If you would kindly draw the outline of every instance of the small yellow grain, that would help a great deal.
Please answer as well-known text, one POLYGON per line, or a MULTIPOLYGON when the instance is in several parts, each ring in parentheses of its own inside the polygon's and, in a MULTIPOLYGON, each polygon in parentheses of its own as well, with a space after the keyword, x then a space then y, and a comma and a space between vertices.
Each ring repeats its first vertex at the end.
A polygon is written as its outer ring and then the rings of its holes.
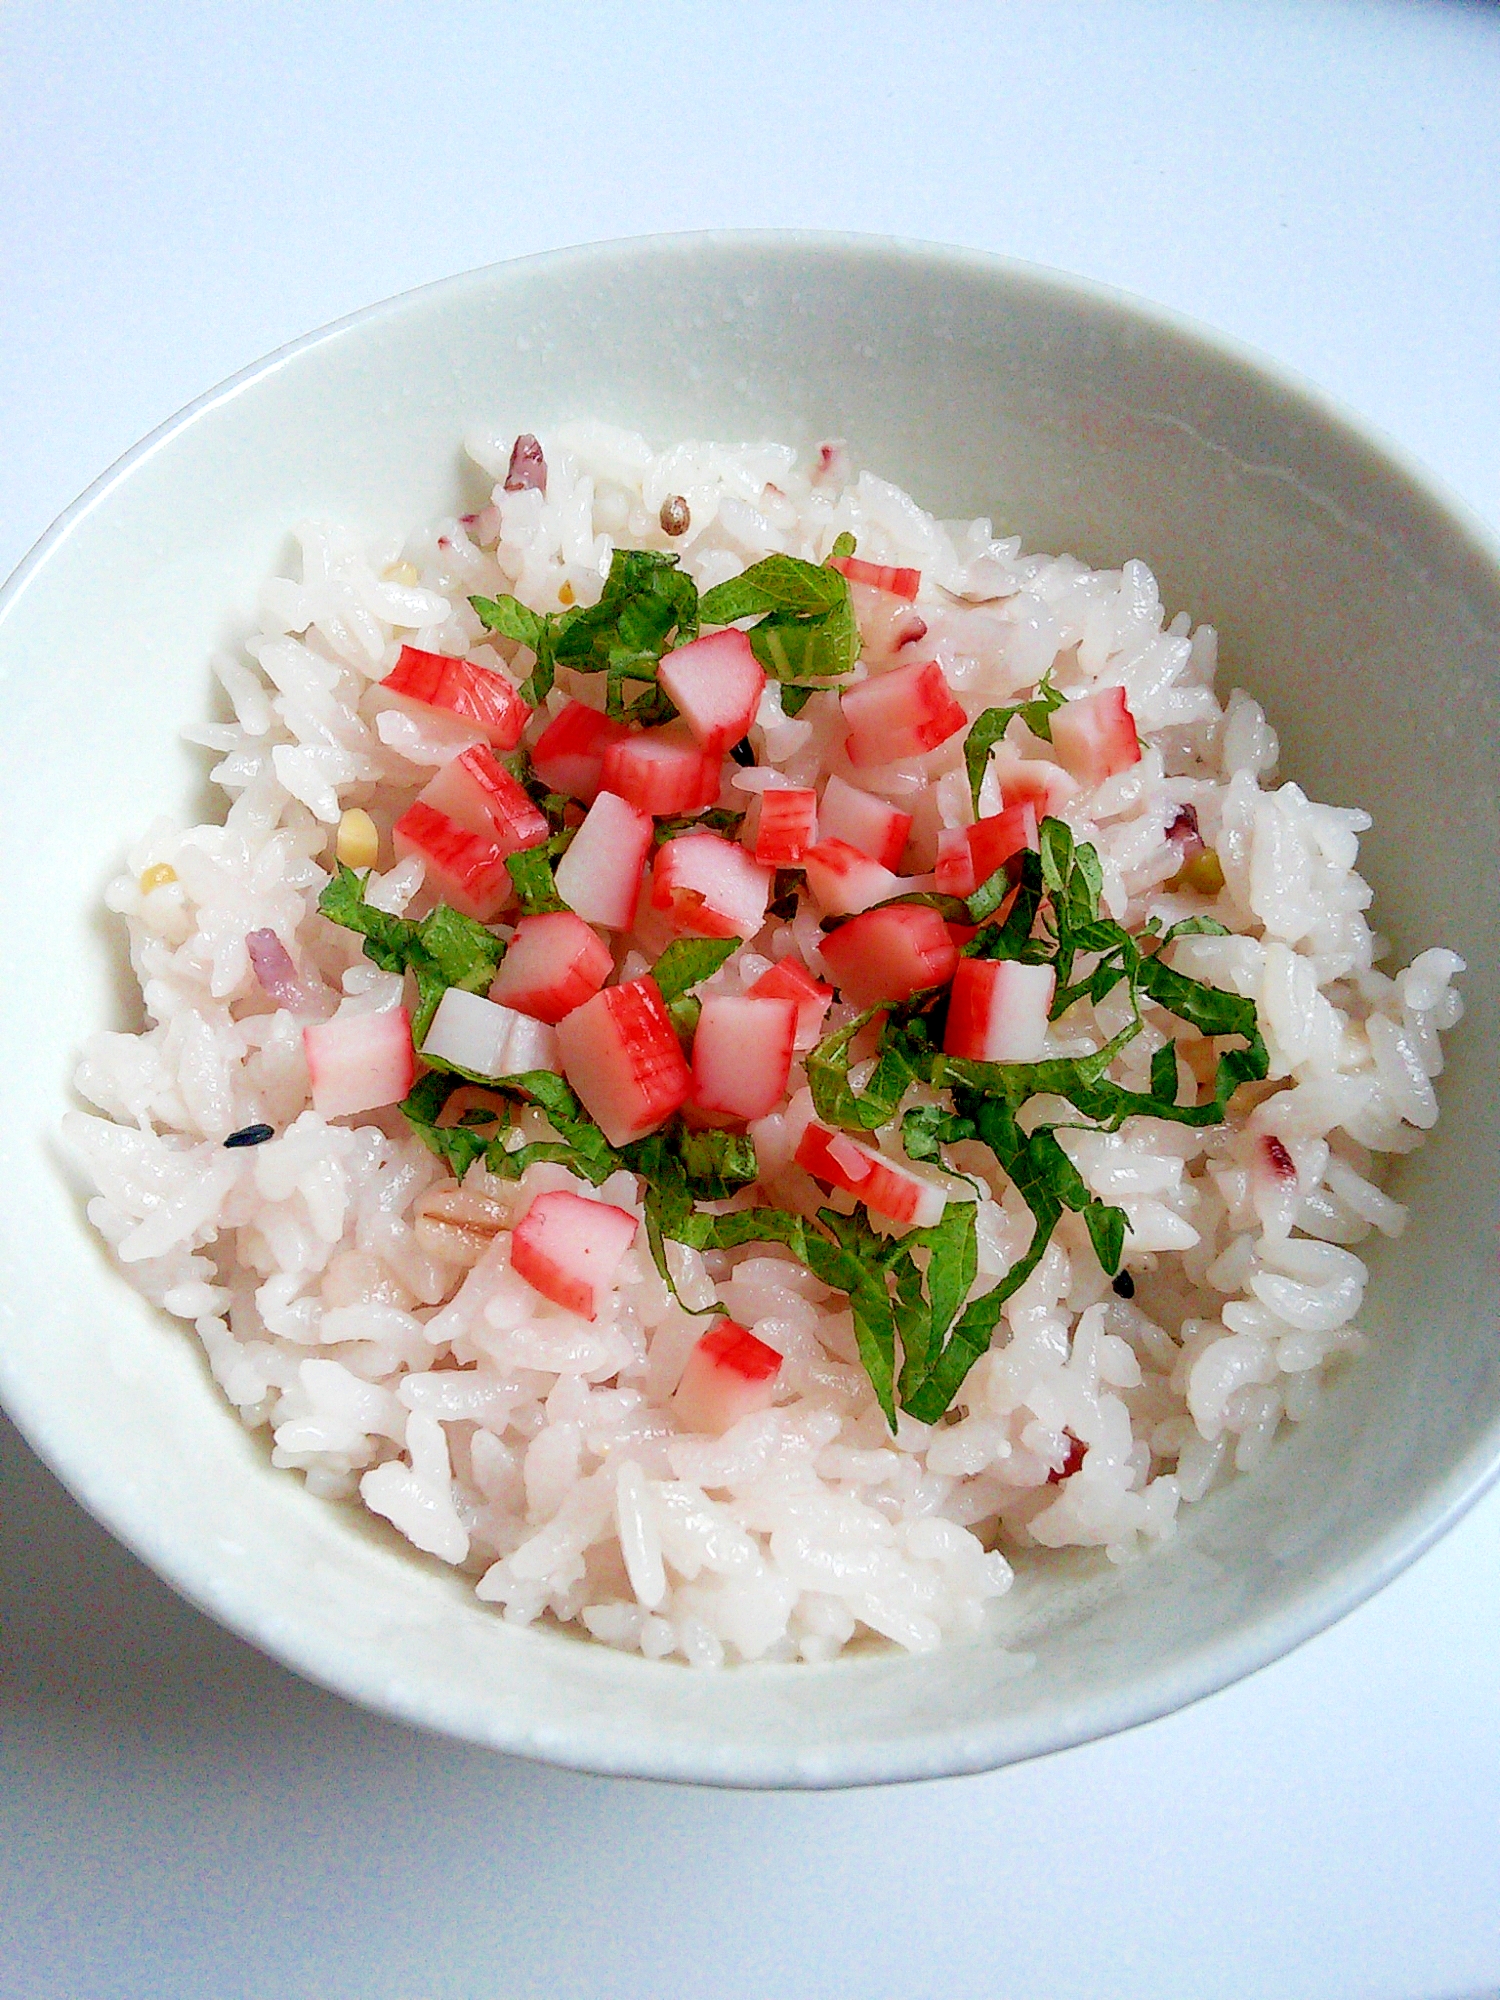
POLYGON ((575 601, 575 593, 570 580, 565 580, 561 586, 558 595, 559 603, 565 607, 573 605, 575 601))
POLYGON ((382 573, 382 580, 393 583, 409 586, 416 586, 420 580, 420 573, 414 565, 407 561, 402 560, 389 565, 382 573))
POLYGON ((139 878, 139 884, 142 895, 149 895, 153 890, 176 882, 178 878, 176 871, 170 864, 158 863, 144 869, 139 878))
POLYGON ((374 867, 380 849, 378 831, 372 817, 363 809, 353 808, 343 814, 339 824, 336 845, 337 858, 345 866, 357 869, 374 867))
POLYGON ((1173 892, 1187 889, 1206 897, 1216 896, 1225 886, 1225 878, 1219 857, 1213 849, 1207 849, 1186 864, 1166 886, 1173 892))

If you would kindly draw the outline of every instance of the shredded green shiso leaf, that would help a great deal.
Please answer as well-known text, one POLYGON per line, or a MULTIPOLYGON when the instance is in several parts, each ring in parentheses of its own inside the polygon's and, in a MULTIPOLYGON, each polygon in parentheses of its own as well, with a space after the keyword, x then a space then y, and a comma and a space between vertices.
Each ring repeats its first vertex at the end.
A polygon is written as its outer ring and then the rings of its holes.
POLYGON ((662 652, 695 639, 699 631, 698 594, 692 579, 679 569, 677 555, 616 548, 599 602, 591 607, 574 606, 555 614, 536 614, 513 596, 471 597, 470 603, 487 628, 532 650, 536 663, 521 690, 522 698, 535 707, 550 693, 559 664, 580 672, 606 674, 606 709, 613 717, 628 714, 640 722, 662 720, 674 712, 654 685, 662 652), (627 708, 624 689, 627 683, 645 683, 645 693, 627 708), (655 713, 659 701, 665 712, 655 713))
POLYGON ((505 943, 482 925, 441 903, 417 923, 373 908, 365 899, 365 877, 337 862, 334 876, 319 897, 319 910, 333 922, 364 936, 364 955, 385 972, 413 974, 418 995, 412 1023, 414 1045, 420 1047, 443 993, 451 987, 485 994, 504 956, 505 943))
MULTIPOLYGON (((517 1178, 536 1160, 558 1161, 597 1186, 622 1167, 641 1177, 648 1241, 659 1272, 672 1284, 667 1243, 718 1251, 769 1240, 785 1244, 824 1282, 848 1295, 862 1361, 891 1427, 900 1409, 929 1424, 947 1412, 973 1364, 988 1347, 1003 1306, 1038 1265, 1064 1212, 1080 1214, 1104 1273, 1118 1273, 1127 1225, 1124 1212, 1092 1195, 1056 1135, 1065 1128, 1113 1131, 1133 1115, 1204 1127, 1222 1121, 1236 1088, 1265 1077, 1269 1063, 1253 1003, 1172 969, 1162 956, 1175 937, 1224 931, 1206 916, 1135 936, 1100 912, 1101 871, 1096 853, 1056 818, 1043 821, 1037 849, 1017 857, 967 900, 927 898, 981 928, 962 949, 969 955, 1053 965, 1057 983, 1051 1019, 1126 987, 1130 1019, 1097 1052, 1029 1064, 987 1063, 942 1053, 943 994, 865 1013, 825 1038, 806 1060, 816 1115, 839 1129, 868 1134, 892 1123, 913 1084, 945 1091, 948 1103, 918 1103, 901 1117, 901 1140, 910 1159, 946 1166, 945 1147, 979 1140, 1029 1208, 1035 1225, 1027 1248, 993 1288, 969 1301, 977 1270, 974 1202, 951 1199, 937 1225, 896 1235, 878 1232, 865 1217, 822 1208, 812 1220, 769 1207, 710 1210, 754 1185, 759 1173, 752 1139, 740 1133, 689 1131, 679 1116, 648 1138, 612 1148, 564 1079, 547 1070, 496 1080, 433 1063, 400 1107, 415 1133, 461 1178, 477 1160, 500 1177, 517 1178), (1207 1036, 1240 1042, 1219 1053, 1212 1090, 1203 1102, 1182 1103, 1175 1041, 1166 1039, 1152 1057, 1147 1091, 1128 1089, 1109 1074, 1121 1052, 1144 1031, 1143 1000, 1207 1036), (454 1090, 480 1084, 496 1105, 447 1127, 438 1122, 454 1090), (875 1065, 861 1089, 850 1083, 851 1052, 861 1032, 879 1020, 875 1065), (1024 1126, 1021 1113, 1035 1097, 1062 1098, 1080 1115, 1073 1121, 1024 1126), (523 1142, 513 1111, 530 1103, 543 1114, 555 1138, 523 1142), (1013 899, 1003 922, 989 922, 1008 895, 1013 899)), ((363 935, 365 954, 386 971, 412 972, 417 988, 417 1046, 446 987, 485 991, 505 952, 501 939, 443 905, 416 923, 371 908, 360 876, 341 866, 319 900, 324 915, 363 935)), ((697 1021, 693 990, 739 948, 738 940, 681 939, 665 949, 653 972, 681 1033, 697 1021)), ((561 907, 544 897, 551 863, 542 847, 516 877, 528 909, 561 907)))
POLYGON ((982 783, 992 750, 1002 739, 1011 721, 1019 716, 1030 731, 1044 741, 1051 741, 1050 716, 1064 704, 1065 698, 1055 689, 1050 668, 1043 676, 1035 695, 1024 702, 984 710, 971 725, 965 737, 964 754, 974 808, 977 814, 982 783))
MULTIPOLYGON (((850 673, 859 655, 859 637, 846 580, 837 569, 781 554, 770 556, 701 596, 674 554, 616 548, 599 602, 550 614, 535 613, 512 595, 469 598, 485 628, 530 649, 536 662, 519 692, 534 707, 552 691, 558 667, 606 676, 606 713, 648 726, 671 719, 678 712, 656 679, 662 655, 695 639, 704 625, 720 627, 755 619, 747 631, 751 646, 768 675, 782 683, 783 712, 795 715, 814 691, 850 673), (628 685, 642 689, 627 701, 628 685)), ((833 558, 852 554, 855 538, 844 534, 834 543, 833 558)))

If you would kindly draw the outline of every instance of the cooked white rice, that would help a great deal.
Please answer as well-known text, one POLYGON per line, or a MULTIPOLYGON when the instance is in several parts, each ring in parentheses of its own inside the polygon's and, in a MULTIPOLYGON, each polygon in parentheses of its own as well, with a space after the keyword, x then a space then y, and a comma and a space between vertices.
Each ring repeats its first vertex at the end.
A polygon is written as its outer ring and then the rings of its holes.
MULTIPOLYGON (((1331 1366, 1361 1349, 1362 1239, 1401 1233, 1406 1211, 1380 1190, 1379 1157, 1411 1150, 1435 1120, 1440 1034, 1460 1018, 1454 953, 1433 948, 1390 976, 1355 861, 1367 817, 1275 782, 1277 737, 1253 699, 1214 693, 1215 633, 1165 612, 1143 561, 1105 572, 993 538, 988 521, 943 525, 883 479, 799 462, 790 448, 689 443, 655 455, 639 436, 578 423, 546 438, 547 493, 501 491, 483 513, 380 546, 325 523, 301 528, 301 579, 269 583, 248 655, 214 661, 235 720, 189 732, 219 755, 223 825, 153 824, 106 895, 127 926, 150 1027, 91 1037, 76 1081, 102 1115, 70 1114, 67 1136, 98 1190, 89 1212, 134 1286, 196 1329, 221 1390, 316 1495, 367 1505, 512 1622, 575 1621, 605 1644, 688 1661, 827 1659, 863 1634, 919 1650, 979 1629, 1027 1550, 1084 1544, 1119 1562, 1173 1534, 1179 1508, 1265 1461, 1279 1429, 1314 1410, 1331 1366), (504 667, 468 596, 511 590, 538 611, 597 597, 613 544, 675 549, 702 590, 774 550, 820 561, 844 529, 869 559, 915 566, 935 654, 969 716, 1030 690, 1049 667, 1066 693, 1122 684, 1145 747, 1142 762, 1079 798, 1065 816, 1102 859, 1106 909, 1131 929, 1208 909, 1235 934, 1180 941, 1177 967, 1256 1001, 1271 1061, 1268 1084, 1243 1088, 1230 1124, 1201 1130, 1145 1119, 1067 1142, 1089 1187, 1127 1212, 1134 1299, 1119 1298, 1069 1214, 942 1423, 884 1423, 841 1300, 780 1249, 671 1254, 687 1307, 714 1302, 784 1356, 776 1404, 717 1438, 682 1432, 668 1400, 703 1322, 671 1298, 639 1236, 611 1307, 591 1323, 544 1301, 508 1266, 505 1231, 477 1264, 436 1253, 416 1211, 449 1177, 393 1110, 330 1125, 312 1111, 299 1022, 264 997, 247 962, 246 933, 267 927, 360 1012, 399 1004, 401 984, 316 911, 342 811, 364 805, 383 829, 471 735, 401 708, 378 685, 404 643, 504 667), (1213 900, 1166 888, 1180 861, 1165 829, 1189 804, 1225 878, 1213 900), (658 515, 669 494, 687 498, 690 532, 669 544, 658 515), (257 1120, 277 1128, 269 1144, 226 1151, 225 1135, 257 1120), (1294 1182, 1258 1169, 1268 1134, 1286 1147, 1294 1182)), ((913 815, 916 865, 930 868, 939 829, 972 819, 959 735, 925 758, 858 776, 913 815)), ((754 732, 759 761, 806 785, 835 764, 840 731, 832 695, 786 720, 772 685, 754 732)), ((980 1291, 992 1287, 1030 1238, 1030 1214, 977 1148, 990 1190, 979 1203, 980 1291)), ((765 1201, 809 1212, 823 1199, 787 1156, 806 1093, 757 1129, 765 1201)), ((808 914, 747 944, 705 989, 737 993, 793 945, 818 970, 816 918, 808 914)), ((585 1186, 551 1164, 512 1184, 474 1169, 468 1179, 517 1217, 539 1188, 585 1186)), ((1120 1025, 1110 999, 1052 1031, 1051 1052, 1080 1053, 1120 1025)), ((371 878, 370 899, 393 913, 424 908, 419 861, 371 878)), ((661 949, 655 935, 612 939, 627 978, 661 949)), ((481 436, 470 451, 498 483, 511 440, 481 436)), ((1127 1049, 1118 1076, 1144 1088, 1150 1037, 1127 1049)), ((638 1214, 636 1177, 622 1173, 599 1192, 638 1214)), ((550 704, 597 691, 565 675, 550 704)))

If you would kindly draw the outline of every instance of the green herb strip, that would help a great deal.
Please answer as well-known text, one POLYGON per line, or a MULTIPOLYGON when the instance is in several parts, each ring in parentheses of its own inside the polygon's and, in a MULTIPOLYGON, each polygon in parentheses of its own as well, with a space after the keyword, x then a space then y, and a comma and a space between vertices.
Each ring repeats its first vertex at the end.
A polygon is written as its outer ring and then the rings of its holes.
POLYGON ((441 904, 418 923, 377 910, 365 901, 365 879, 341 863, 320 896, 318 909, 332 921, 364 936, 364 954, 383 971, 414 974, 418 1001, 412 1024, 413 1042, 419 1049, 444 991, 455 986, 469 992, 486 993, 505 953, 505 943, 482 925, 441 904))
MULTIPOLYGON (((769 676, 781 683, 783 713, 796 716, 814 691, 849 674, 858 659, 861 644, 847 581, 837 569, 778 554, 767 557, 703 595, 699 608, 703 623, 720 626, 757 618, 748 635, 753 652, 769 676)), ((834 554, 853 553, 853 537, 840 536, 834 554)))
POLYGON ((1019 715, 1031 733, 1046 741, 1051 741, 1050 716, 1064 704, 1064 697, 1054 688, 1050 668, 1040 682, 1035 695, 1026 701, 1006 707, 985 709, 974 721, 965 737, 964 754, 974 807, 978 813, 980 790, 992 750, 1002 739, 1011 721, 1019 715))
POLYGON ((892 1010, 874 1008, 866 1010, 815 1047, 807 1057, 806 1072, 815 1110, 824 1122, 850 1130, 876 1130, 890 1122, 910 1085, 920 1080, 924 1070, 925 1029, 918 1018, 891 1016, 873 1072, 863 1091, 856 1092, 850 1084, 851 1051, 858 1036, 877 1016, 892 1010))
POLYGON ((658 848, 667 841, 691 833, 712 831, 732 840, 737 838, 745 817, 745 813, 719 808, 712 808, 694 815, 656 820, 653 832, 653 849, 658 848))
POLYGON ((598 604, 574 607, 555 614, 535 614, 513 596, 471 597, 470 603, 486 628, 527 647, 535 654, 535 666, 520 690, 524 699, 536 707, 553 687, 558 666, 607 675, 606 711, 616 717, 626 713, 625 684, 646 683, 652 700, 636 719, 667 720, 676 711, 654 684, 662 653, 696 638, 699 630, 698 593, 692 579, 679 569, 677 555, 616 548, 598 604))
POLYGON ((522 850, 507 856, 505 865, 511 877, 524 914, 531 915, 567 911, 570 907, 557 891, 550 841, 545 845, 522 850))
MULTIPOLYGON (((1022 855, 1014 872, 1015 901, 1004 925, 986 925, 964 950, 973 955, 1054 964, 1059 982, 1051 1017, 1057 1020, 1084 996, 1097 1003, 1122 983, 1128 987, 1132 1018, 1105 1046, 1090 1055, 1028 1064, 988 1063, 944 1055, 934 1034, 943 1001, 926 995, 903 1007, 867 1011, 823 1041, 808 1057, 807 1072, 816 1111, 826 1122, 858 1133, 883 1127, 896 1115, 909 1086, 917 1082, 948 1090, 953 1107, 919 1104, 902 1117, 902 1137, 910 1159, 941 1163, 943 1146, 974 1137, 985 1144, 1030 1209, 1035 1225, 1028 1247, 995 1288, 973 1302, 947 1333, 922 1317, 935 1305, 930 1265, 924 1292, 900 1258, 928 1232, 912 1232, 878 1256, 889 1276, 904 1358, 898 1385, 901 1405, 921 1421, 934 1422, 947 1410, 974 1361, 987 1347, 1004 1304, 1037 1266, 1064 1211, 1079 1213, 1104 1272, 1118 1271, 1127 1224, 1124 1212, 1092 1195, 1049 1124, 1023 1134, 1017 1113, 1038 1094, 1063 1097, 1096 1129, 1115 1131, 1129 1116, 1149 1116, 1195 1127, 1221 1123, 1236 1087, 1266 1075, 1268 1061, 1253 1002, 1200 982, 1165 965, 1162 954, 1176 936, 1224 932, 1207 918, 1191 918, 1161 935, 1138 940, 1098 911, 1103 874, 1093 848, 1078 845, 1065 823, 1048 819, 1040 828, 1039 850, 1022 855), (1117 1057, 1143 1030, 1143 998, 1209 1036, 1241 1039, 1245 1046, 1220 1052, 1212 1092, 1204 1103, 1180 1105, 1176 1046, 1170 1041, 1153 1054, 1147 1091, 1130 1090, 1108 1076, 1117 1057), (884 1012, 875 1068, 862 1091, 849 1084, 851 1050, 859 1034, 884 1012), (1071 977, 1080 958, 1096 961, 1080 979, 1071 977)), ((883 1379, 883 1322, 875 1360, 877 1393, 883 1379)), ((968 915, 980 921, 975 898, 968 915)))
MULTIPOLYGON (((786 555, 772 555, 700 597, 673 553, 615 549, 598 604, 536 614, 512 595, 469 598, 484 627, 532 651, 536 661, 520 692, 534 708, 551 692, 559 666, 607 676, 606 712, 649 726, 669 720, 678 712, 656 680, 662 654, 693 641, 703 625, 724 626, 752 617, 758 621, 749 633, 751 646, 767 673, 784 684, 783 712, 795 715, 816 688, 849 673, 859 656, 859 637, 846 580, 839 571, 786 555), (627 701, 626 688, 633 683, 644 690, 627 701)), ((852 553, 853 537, 842 536, 834 552, 852 553)))
POLYGON ((722 967, 742 946, 738 937, 727 939, 707 939, 685 938, 673 942, 665 948, 652 969, 652 975, 664 1000, 670 1002, 687 993, 722 967))

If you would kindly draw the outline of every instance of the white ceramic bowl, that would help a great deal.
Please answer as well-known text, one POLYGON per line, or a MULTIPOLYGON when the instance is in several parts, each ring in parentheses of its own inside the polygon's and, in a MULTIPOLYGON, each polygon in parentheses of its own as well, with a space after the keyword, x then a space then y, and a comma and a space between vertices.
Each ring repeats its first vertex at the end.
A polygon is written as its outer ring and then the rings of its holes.
POLYGON ((306 1674, 370 1706, 483 1744, 588 1770, 745 1785, 831 1785, 976 1771, 1158 1716, 1261 1665, 1328 1624, 1412 1559, 1483 1489, 1500 1461, 1500 1342, 1496 1338, 1496 824, 1500 568, 1472 524, 1348 418, 1259 361, 1154 310, 1049 273, 963 252, 865 239, 712 235, 607 245, 479 271, 373 309, 281 352, 191 407, 115 467, 52 528, 0 599, 10 1007, 0 1145, 7 1189, 0 1392, 28 1438, 97 1517, 206 1612, 306 1674), (478 422, 519 430, 591 412, 654 437, 847 437, 854 453, 948 516, 987 513, 1031 544, 1105 563, 1144 554, 1168 602, 1220 627, 1226 675, 1264 699, 1283 738, 1283 769, 1319 796, 1374 811, 1363 859, 1399 955, 1441 941, 1468 957, 1468 1020, 1452 1038, 1442 1126, 1397 1177, 1414 1217, 1404 1241, 1374 1250, 1366 1356, 1344 1372, 1321 1414, 1280 1442, 1269 1465, 1190 1512, 1174 1545, 1120 1574, 1077 1556, 1023 1577, 1029 1662, 978 1641, 933 1654, 697 1673, 500 1621, 463 1582, 277 1471, 216 1393, 190 1333, 147 1308, 114 1274, 89 1229, 54 1140, 73 1057, 88 1030, 136 1018, 121 935, 99 898, 128 841, 163 809, 203 816, 204 759, 175 738, 209 703, 208 652, 238 632, 298 519, 323 512, 384 531, 480 496, 459 441, 478 422))

